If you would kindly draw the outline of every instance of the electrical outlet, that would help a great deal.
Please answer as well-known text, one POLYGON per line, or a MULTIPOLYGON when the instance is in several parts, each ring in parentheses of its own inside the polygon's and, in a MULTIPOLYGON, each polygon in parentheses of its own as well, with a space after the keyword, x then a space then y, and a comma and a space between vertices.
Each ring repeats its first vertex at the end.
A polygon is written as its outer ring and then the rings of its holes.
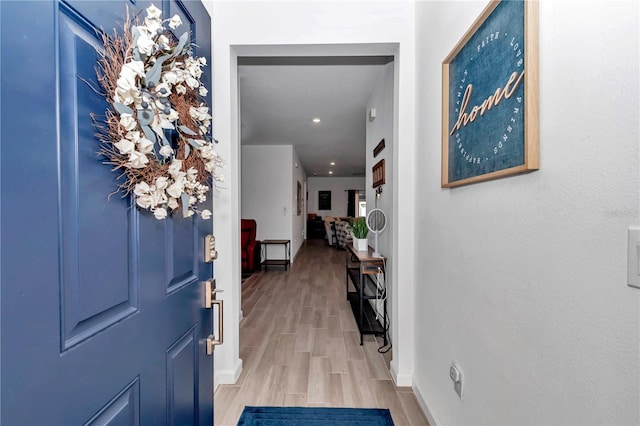
POLYGON ((463 375, 461 370, 456 364, 452 364, 449 372, 451 380, 454 382, 454 389, 457 394, 462 401, 463 397, 463 375))

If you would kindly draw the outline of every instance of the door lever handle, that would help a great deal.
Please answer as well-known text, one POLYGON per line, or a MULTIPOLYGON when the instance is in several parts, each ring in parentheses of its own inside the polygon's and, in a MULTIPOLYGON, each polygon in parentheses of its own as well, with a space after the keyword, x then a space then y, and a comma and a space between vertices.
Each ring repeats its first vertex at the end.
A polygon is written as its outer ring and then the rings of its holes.
POLYGON ((214 303, 216 298, 216 294, 224 292, 224 290, 216 289, 216 283, 215 279, 205 281, 205 308, 210 309, 214 303))

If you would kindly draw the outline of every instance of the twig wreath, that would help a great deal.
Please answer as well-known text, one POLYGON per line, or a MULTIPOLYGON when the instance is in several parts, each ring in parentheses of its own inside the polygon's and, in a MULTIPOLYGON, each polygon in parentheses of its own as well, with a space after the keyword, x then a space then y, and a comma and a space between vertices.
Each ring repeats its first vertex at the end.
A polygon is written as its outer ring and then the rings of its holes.
POLYGON ((102 34, 104 48, 96 69, 98 81, 104 89, 109 108, 102 122, 93 117, 101 145, 99 154, 106 157, 105 164, 112 165, 124 180, 115 192, 127 196, 133 194, 137 207, 151 211, 158 220, 178 210, 187 218, 197 212, 204 220, 212 217, 208 209, 199 210, 197 205, 206 201, 209 183, 221 182, 225 179, 220 171, 224 166, 224 161, 216 155, 213 145, 216 140, 210 137, 211 116, 207 105, 203 98, 208 92, 199 79, 207 60, 203 57, 194 57, 189 30, 177 38, 173 31, 183 23, 178 15, 162 20, 162 11, 151 4, 146 10, 147 15, 143 24, 127 10, 123 34, 102 34))

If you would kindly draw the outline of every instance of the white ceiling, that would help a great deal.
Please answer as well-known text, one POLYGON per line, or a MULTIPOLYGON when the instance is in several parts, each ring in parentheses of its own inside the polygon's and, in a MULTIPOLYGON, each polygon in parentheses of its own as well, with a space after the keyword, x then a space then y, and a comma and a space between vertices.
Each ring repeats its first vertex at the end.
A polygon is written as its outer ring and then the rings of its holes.
POLYGON ((343 177, 364 176, 365 166, 365 128, 367 116, 366 104, 383 70, 383 64, 390 60, 386 57, 362 57, 358 58, 329 58, 307 61, 303 58, 270 58, 239 60, 240 97, 242 130, 241 141, 242 145, 293 145, 308 176, 326 176, 343 177), (316 117, 322 120, 317 125, 311 121, 316 117))

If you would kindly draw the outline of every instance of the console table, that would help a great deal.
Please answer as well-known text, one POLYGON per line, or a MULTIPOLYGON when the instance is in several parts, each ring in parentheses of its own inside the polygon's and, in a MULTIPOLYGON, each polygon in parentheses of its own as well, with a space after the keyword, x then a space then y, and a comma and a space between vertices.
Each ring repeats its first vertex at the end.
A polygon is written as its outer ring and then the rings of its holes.
POLYGON ((382 288, 378 289, 375 275, 382 272, 385 277, 385 257, 379 258, 373 257, 373 250, 369 247, 367 252, 361 252, 354 249, 353 245, 350 241, 346 246, 346 294, 351 306, 360 334, 360 344, 363 345, 363 334, 372 334, 383 337, 385 347, 388 343, 387 338, 388 323, 386 293, 386 284, 383 280, 382 288), (382 300, 383 311, 380 318, 376 320, 376 313, 370 303, 371 299, 377 304, 382 300), (350 292, 349 285, 350 281, 354 290, 350 292))
POLYGON ((264 240, 261 240, 262 254, 262 260, 261 265, 265 266, 265 269, 268 269, 268 266, 284 266, 286 271, 290 263, 290 240, 278 239, 268 239, 264 240), (268 254, 268 249, 267 249, 269 245, 282 245, 284 248, 284 259, 269 259, 268 254))

